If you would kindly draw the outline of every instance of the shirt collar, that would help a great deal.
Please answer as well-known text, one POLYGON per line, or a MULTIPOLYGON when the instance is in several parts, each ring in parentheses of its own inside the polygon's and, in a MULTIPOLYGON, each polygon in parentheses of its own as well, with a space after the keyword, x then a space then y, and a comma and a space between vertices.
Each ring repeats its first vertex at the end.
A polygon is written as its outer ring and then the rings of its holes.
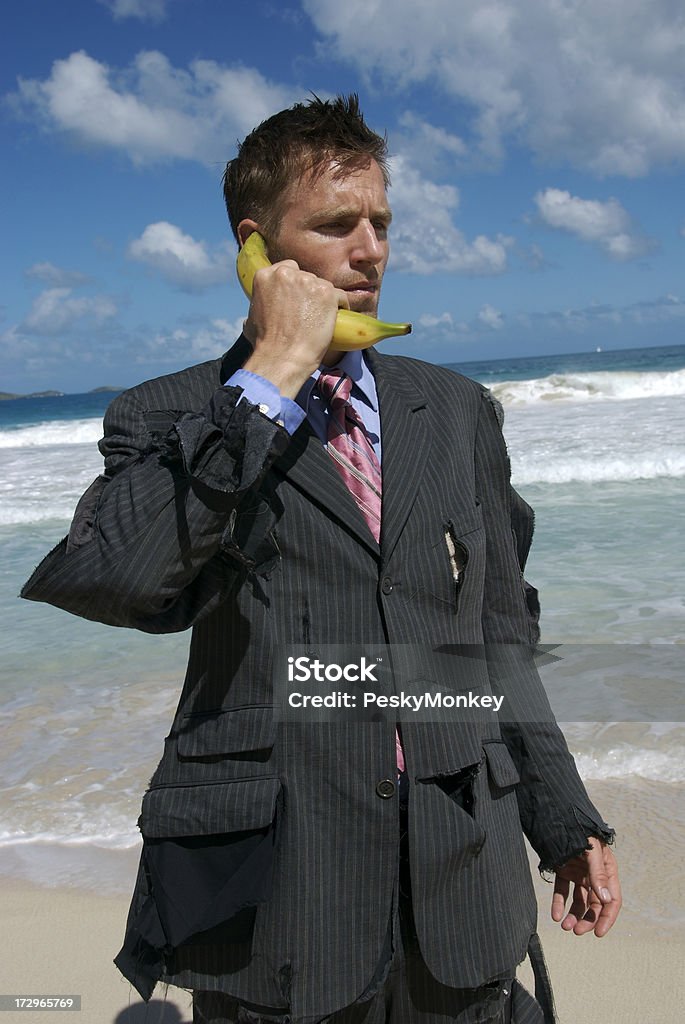
POLYGON ((322 364, 304 384, 296 398, 297 404, 307 412, 316 383, 322 370, 338 368, 348 375, 353 381, 352 393, 361 399, 375 411, 378 411, 378 401, 374 378, 361 349, 344 353, 334 367, 327 367, 322 364))

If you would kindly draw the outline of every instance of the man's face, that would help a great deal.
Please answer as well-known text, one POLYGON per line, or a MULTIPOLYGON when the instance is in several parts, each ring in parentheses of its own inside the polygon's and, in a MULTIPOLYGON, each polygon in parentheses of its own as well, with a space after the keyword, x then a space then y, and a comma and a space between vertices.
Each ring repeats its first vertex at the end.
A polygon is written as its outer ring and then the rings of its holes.
POLYGON ((366 168, 352 170, 339 178, 335 176, 336 164, 333 160, 320 176, 313 177, 309 171, 290 186, 283 200, 283 210, 276 234, 268 239, 269 256, 272 262, 284 259, 294 259, 301 269, 315 274, 347 292, 351 309, 376 317, 382 280, 389 254, 388 229, 391 218, 382 172, 378 164, 372 160, 366 168))

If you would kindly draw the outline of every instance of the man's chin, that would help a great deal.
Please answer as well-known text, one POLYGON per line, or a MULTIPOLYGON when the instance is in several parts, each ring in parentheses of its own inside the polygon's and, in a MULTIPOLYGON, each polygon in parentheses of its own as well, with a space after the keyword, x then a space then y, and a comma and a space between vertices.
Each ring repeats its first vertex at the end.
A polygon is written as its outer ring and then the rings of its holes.
POLYGON ((377 294, 371 295, 356 295, 350 296, 350 310, 356 312, 365 314, 372 317, 377 318, 378 314, 378 300, 379 298, 377 294))

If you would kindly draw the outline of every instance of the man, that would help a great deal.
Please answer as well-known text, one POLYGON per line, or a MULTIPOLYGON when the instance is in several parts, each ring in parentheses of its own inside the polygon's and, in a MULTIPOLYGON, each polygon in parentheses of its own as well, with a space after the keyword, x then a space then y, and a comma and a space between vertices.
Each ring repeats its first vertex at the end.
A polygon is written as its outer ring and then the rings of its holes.
POLYGON ((240 245, 256 230, 265 238, 273 266, 258 272, 243 335, 224 358, 143 384, 113 401, 105 417, 105 471, 80 500, 69 535, 37 569, 22 593, 94 619, 158 633, 194 627, 186 680, 164 754, 144 799, 140 824, 145 844, 123 949, 115 962, 146 999, 159 979, 193 989, 197 1024, 248 1021, 422 1024, 554 1020, 535 929, 535 902, 521 834, 524 829, 546 869, 557 872, 552 916, 567 930, 605 935, 619 911, 620 896, 609 830, 587 797, 529 660, 537 632, 521 573, 532 535, 532 513, 512 489, 496 404, 481 386, 437 366, 369 351, 343 354, 330 344, 339 306, 375 316, 389 253, 386 146, 365 124, 354 96, 282 110, 248 135, 224 177, 229 216, 240 245), (356 720, 347 716, 278 720, 276 687, 290 651, 323 660, 334 645, 352 645, 372 658, 389 651, 398 666, 415 656, 430 685, 447 665, 452 687, 473 678, 483 691, 502 692, 511 708, 502 717, 356 720), (512 980, 528 949, 538 976, 539 1004, 512 980), (563 915, 570 884, 575 888, 570 911, 563 915))

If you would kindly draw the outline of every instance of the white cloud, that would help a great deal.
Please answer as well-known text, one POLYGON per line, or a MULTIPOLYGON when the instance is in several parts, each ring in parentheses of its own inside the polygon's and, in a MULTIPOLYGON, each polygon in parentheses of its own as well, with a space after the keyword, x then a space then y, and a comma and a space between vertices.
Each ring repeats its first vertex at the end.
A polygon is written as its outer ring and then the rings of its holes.
POLYGON ((508 137, 528 145, 541 159, 574 164, 602 174, 643 175, 653 166, 685 161, 685 90, 682 71, 685 21, 675 0, 625 0, 591 4, 584 0, 483 0, 479 3, 467 0, 390 0, 350 0, 344 5, 335 0, 303 0, 303 5, 321 34, 329 41, 334 56, 355 66, 369 84, 412 89, 424 82, 437 88, 443 109, 451 99, 463 125, 465 118, 483 153, 497 159, 508 137))
POLYGON ((167 0, 98 0, 98 2, 107 7, 111 12, 115 20, 121 20, 130 17, 157 22, 162 21, 166 15, 167 0))
POLYGON ((196 292, 229 280, 232 260, 228 243, 222 243, 211 252, 204 241, 198 241, 175 225, 165 221, 148 224, 141 236, 128 246, 128 256, 158 271, 162 276, 182 290, 196 292))
POLYGON ((431 328, 442 325, 453 326, 454 322, 452 314, 448 311, 446 311, 439 315, 427 313, 423 314, 419 317, 419 324, 424 327, 431 328))
POLYGON ((67 132, 80 143, 122 150, 138 165, 169 159, 184 159, 222 165, 232 154, 236 137, 242 137, 257 124, 298 97, 290 91, 265 79, 257 70, 239 65, 230 68, 209 60, 194 60, 187 70, 174 67, 164 55, 156 51, 139 52, 130 67, 120 72, 80 51, 54 63, 48 79, 20 79, 17 92, 7 98, 17 114, 39 121, 45 129, 67 132))
POLYGON ((459 205, 459 190, 451 185, 440 185, 426 179, 402 156, 395 156, 391 162, 392 185, 389 195, 393 211, 393 222, 391 232, 391 262, 392 269, 426 275, 438 272, 451 273, 486 274, 500 273, 506 269, 508 247, 513 243, 511 238, 500 235, 493 239, 480 235, 469 242, 455 225, 452 219, 459 205))
POLYGON ((624 261, 644 255, 651 247, 651 242, 635 228, 628 213, 620 203, 613 197, 606 201, 584 199, 571 195, 568 191, 552 188, 536 193, 535 201, 542 219, 548 226, 566 231, 585 241, 597 243, 614 259, 624 261))
POLYGON ((490 329, 497 330, 501 329, 504 325, 503 316, 501 312, 489 304, 485 304, 479 312, 477 316, 479 322, 490 329))
POLYGON ((69 366, 68 374, 72 373, 69 364, 81 362, 81 356, 70 343, 65 343, 62 338, 45 336, 33 337, 24 334, 16 323, 0 334, 0 349, 2 353, 3 369, 13 382, 10 386, 12 391, 23 393, 45 387, 55 387, 55 375, 69 366))
POLYGON ((406 157, 411 164, 429 175, 446 171, 454 171, 455 164, 463 165, 468 154, 468 149, 463 139, 443 128, 423 120, 410 111, 405 111, 399 118, 400 130, 391 132, 390 143, 391 150, 406 157))
POLYGON ((242 331, 243 316, 232 321, 222 318, 201 317, 177 321, 171 328, 139 328, 133 331, 124 330, 119 323, 103 317, 104 307, 75 308, 66 306, 72 317, 64 315, 66 295, 60 299, 54 296, 41 307, 46 317, 59 315, 48 323, 38 319, 30 328, 28 318, 21 324, 13 324, 0 333, 0 355, 9 390, 27 391, 45 387, 60 387, 66 390, 77 390, 73 383, 74 375, 88 382, 85 388, 105 383, 133 384, 140 379, 220 356, 233 344, 242 331), (60 320, 60 330, 44 330, 60 320))
POLYGON ((676 296, 668 294, 655 300, 636 303, 627 308, 627 314, 633 322, 641 324, 652 324, 669 322, 675 319, 681 319, 685 321, 685 303, 676 296))
POLYGON ((26 277, 44 282, 53 286, 66 288, 75 287, 91 283, 92 279, 90 276, 77 271, 72 271, 57 267, 49 261, 36 263, 24 271, 26 277))
POLYGON ((546 332, 589 334, 596 336, 598 328, 605 330, 616 328, 626 329, 630 326, 642 327, 672 324, 677 321, 685 321, 685 304, 677 296, 666 295, 620 307, 606 304, 594 304, 587 307, 553 311, 518 313, 508 319, 508 323, 519 325, 539 335, 546 332))
POLYGON ((117 305, 110 297, 102 295, 90 297, 72 297, 72 288, 49 288, 36 297, 29 312, 19 328, 20 332, 35 335, 55 335, 89 323, 101 324, 115 316, 117 312, 117 305))
POLYGON ((26 352, 25 339, 21 335, 17 325, 13 324, 5 330, 0 333, 0 343, 3 354, 3 360, 9 365, 10 361, 18 360, 25 357, 26 352))
POLYGON ((162 330, 140 340, 135 347, 135 362, 140 363, 167 363, 175 365, 186 365, 220 356, 234 343, 242 331, 244 317, 232 321, 222 318, 212 318, 196 324, 180 326, 171 330, 162 330))
POLYGON ((444 346, 450 343, 461 344, 478 340, 484 343, 494 339, 493 330, 510 345, 533 342, 555 346, 582 338, 587 346, 595 346, 598 340, 610 341, 613 347, 628 340, 635 348, 642 343, 653 344, 655 336, 663 338, 663 344, 673 344, 680 326, 685 325, 685 303, 672 294, 621 307, 607 304, 561 310, 530 311, 503 313, 486 303, 468 322, 456 320, 448 312, 439 317, 428 314, 417 318, 417 336, 421 341, 423 357, 430 352, 430 358, 440 362, 449 361, 451 357, 444 346))

